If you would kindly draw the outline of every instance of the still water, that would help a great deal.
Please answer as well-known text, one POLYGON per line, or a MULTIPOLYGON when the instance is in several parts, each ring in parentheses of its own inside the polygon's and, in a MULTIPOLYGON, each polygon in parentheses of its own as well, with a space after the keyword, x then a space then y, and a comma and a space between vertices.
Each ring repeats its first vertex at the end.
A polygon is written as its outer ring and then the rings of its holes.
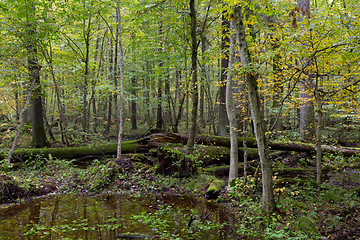
POLYGON ((87 240, 104 239, 235 239, 232 220, 226 210, 213 203, 206 200, 177 195, 165 195, 141 197, 133 197, 121 195, 91 196, 73 195, 62 195, 35 199, 30 202, 11 206, 0 209, 0 239, 82 239, 87 240))

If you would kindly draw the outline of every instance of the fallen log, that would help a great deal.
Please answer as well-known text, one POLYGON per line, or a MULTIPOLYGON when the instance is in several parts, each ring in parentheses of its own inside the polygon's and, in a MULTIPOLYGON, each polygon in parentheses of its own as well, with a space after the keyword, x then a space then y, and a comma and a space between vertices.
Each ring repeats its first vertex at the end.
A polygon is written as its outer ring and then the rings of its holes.
MULTIPOLYGON (((271 150, 280 150, 302 152, 315 152, 316 150, 314 144, 303 143, 299 142, 288 142, 270 141, 268 144, 271 150)), ((188 137, 184 135, 177 134, 171 133, 159 133, 148 136, 148 139, 153 142, 162 142, 181 143, 183 144, 187 142, 188 137)), ((230 147, 230 141, 229 137, 225 137, 204 135, 201 135, 196 138, 195 142, 198 144, 209 145, 221 146, 230 147)), ((322 146, 323 151, 336 154, 339 153, 345 156, 352 156, 358 154, 360 155, 360 148, 350 148, 331 146, 322 146)), ((252 148, 256 148, 257 146, 255 138, 247 137, 247 143, 248 147, 252 148)), ((243 141, 243 137, 239 137, 239 142, 243 141)))
POLYGON ((161 236, 159 235, 151 235, 139 233, 125 233, 117 235, 117 238, 120 239, 152 239, 161 238, 161 236))
MULTIPOLYGON (((198 147, 197 149, 198 153, 197 161, 201 162, 203 167, 216 164, 218 165, 221 164, 230 164, 230 151, 229 147, 219 146, 206 146, 202 147, 198 147)), ((257 149, 252 148, 248 148, 248 160, 258 159, 258 153, 257 149)), ((244 153, 243 148, 239 148, 238 151, 239 161, 242 161, 244 153)))
MULTIPOLYGON (((303 179, 316 178, 316 169, 304 168, 276 168, 274 169, 273 170, 274 176, 284 178, 298 178, 303 179)), ((221 177, 228 176, 230 165, 225 165, 227 166, 214 166, 206 168, 203 169, 203 171, 209 174, 212 174, 219 178, 221 177)), ((322 170, 324 175, 324 178, 327 178, 328 173, 332 170, 332 168, 328 166, 324 166, 322 170)), ((243 176, 243 171, 241 171, 243 168, 243 163, 238 164, 239 173, 238 171, 238 176, 241 177, 243 176)), ((252 166, 248 166, 247 170, 250 175, 255 173, 256 169, 256 168, 252 166)))
MULTIPOLYGON (((112 144, 107 144, 95 146, 87 147, 78 147, 56 148, 50 148, 28 149, 16 149, 12 155, 12 162, 21 162, 26 160, 37 155, 41 155, 47 157, 50 153, 52 157, 63 159, 76 159, 81 158, 85 156, 103 156, 116 154, 117 150, 117 144, 116 143, 112 144)), ((122 153, 137 153, 148 152, 151 148, 155 147, 148 142, 144 142, 144 139, 132 141, 127 141, 122 143, 122 153)), ((6 157, 3 153, 0 157, 4 158, 6 157)))

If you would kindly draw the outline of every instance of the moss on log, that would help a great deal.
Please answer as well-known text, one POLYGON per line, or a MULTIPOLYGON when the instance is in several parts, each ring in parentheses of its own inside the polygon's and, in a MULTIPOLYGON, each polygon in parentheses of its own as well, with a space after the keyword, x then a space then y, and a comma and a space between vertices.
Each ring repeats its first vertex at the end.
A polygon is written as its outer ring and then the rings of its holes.
POLYGON ((290 186, 294 184, 301 185, 299 186, 304 186, 309 184, 313 186, 317 186, 321 185, 314 180, 312 179, 302 179, 286 177, 285 178, 281 178, 274 180, 274 186, 278 188, 281 187, 290 186))
MULTIPOLYGON (((315 144, 310 144, 298 142, 287 142, 271 141, 268 143, 271 150, 281 150, 301 152, 315 152, 315 144)), ((209 145, 221 146, 230 147, 230 141, 229 137, 225 137, 204 135, 201 135, 196 138, 195 142, 198 144, 209 145)), ((148 136, 149 141, 160 142, 166 142, 166 141, 174 143, 176 142, 181 143, 186 143, 188 138, 184 135, 182 135, 171 133, 160 133, 152 135, 148 136)), ((322 150, 326 152, 343 154, 345 156, 350 156, 358 154, 360 155, 360 148, 350 148, 330 146, 322 146, 322 150)), ((257 144, 255 138, 247 137, 247 143, 248 147, 252 148, 256 148, 257 144)), ((243 138, 239 136, 238 141, 242 143, 243 138)))
MULTIPOLYGON (((205 167, 216 164, 229 164, 230 162, 230 150, 228 147, 220 146, 202 146, 204 147, 199 147, 198 146, 197 151, 199 155, 196 161, 202 162, 201 166, 205 167)), ((258 159, 258 153, 257 149, 249 148, 248 151, 248 160, 258 159)), ((242 161, 244 152, 243 148, 239 148, 238 155, 239 153, 239 161, 242 161)))
POLYGON ((156 235, 150 235, 138 233, 125 233, 117 235, 117 238, 120 239, 154 239, 159 238, 162 236, 156 235))
MULTIPOLYGON (((56 148, 50 148, 28 149, 19 149, 15 150, 12 156, 12 162, 18 162, 23 161, 28 159, 32 156, 40 155, 47 156, 50 154, 54 157, 61 159, 74 159, 86 156, 104 156, 114 154, 116 154, 117 150, 117 144, 105 144, 97 146, 89 147, 78 147, 56 148)), ((140 143, 138 139, 134 141, 128 141, 122 143, 122 153, 133 153, 146 152, 153 146, 149 145, 140 143)), ((5 155, 1 156, 1 157, 5 158, 5 155)))
POLYGON ((225 185, 225 182, 222 180, 217 179, 213 181, 212 181, 208 188, 207 189, 207 193, 206 191, 207 198, 212 199, 213 199, 217 198, 221 190, 225 185))
MULTIPOLYGON (((205 168, 202 170, 208 174, 214 175, 217 177, 221 177, 228 176, 230 166, 228 165, 224 165, 226 166, 213 166, 206 168, 205 168)), ((239 176, 243 176, 243 167, 244 169, 243 163, 238 164, 238 168, 239 176)), ((248 165, 247 171, 250 175, 251 174, 255 173, 256 169, 255 167, 249 166, 248 165)))

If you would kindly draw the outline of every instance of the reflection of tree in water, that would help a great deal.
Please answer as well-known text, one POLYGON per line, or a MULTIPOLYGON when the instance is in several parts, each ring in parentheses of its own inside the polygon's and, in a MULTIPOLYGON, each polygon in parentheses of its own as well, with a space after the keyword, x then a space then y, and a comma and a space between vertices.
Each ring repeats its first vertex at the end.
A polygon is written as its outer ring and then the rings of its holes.
MULTIPOLYGON (((56 197, 55 199, 54 208, 51 215, 50 228, 54 227, 55 225, 56 227, 56 220, 59 208, 59 204, 60 198, 56 197)), ((49 239, 52 239, 51 236, 52 231, 50 231, 49 235, 49 239)))
MULTIPOLYGON (((34 225, 39 224, 40 220, 40 207, 41 207, 40 203, 36 203, 29 206, 29 222, 27 226, 27 230, 25 231, 29 231, 33 226, 34 225)), ((37 235, 31 238, 35 240, 39 238, 38 237, 37 235)))
MULTIPOLYGON (((114 195, 108 195, 106 196, 105 197, 105 203, 107 207, 111 210, 111 215, 113 219, 117 219, 117 224, 121 227, 114 229, 116 230, 110 230, 110 239, 116 239, 119 234, 123 232, 122 218, 121 203, 121 197, 114 195)), ((114 224, 116 224, 115 221, 114 224)))

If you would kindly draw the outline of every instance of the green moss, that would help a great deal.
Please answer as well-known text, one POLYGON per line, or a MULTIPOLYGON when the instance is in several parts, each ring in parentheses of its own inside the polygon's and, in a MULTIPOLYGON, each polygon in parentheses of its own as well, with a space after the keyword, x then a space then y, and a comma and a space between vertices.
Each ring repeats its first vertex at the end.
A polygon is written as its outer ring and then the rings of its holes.
POLYGON ((219 194, 221 190, 225 185, 225 182, 222 180, 217 179, 213 181, 212 181, 207 190, 207 196, 210 198, 216 198, 219 194))
MULTIPOLYGON (((116 143, 112 144, 107 144, 95 146, 87 147, 79 147, 57 148, 51 148, 29 149, 19 149, 15 150, 12 157, 13 161, 22 161, 29 158, 32 154, 33 156, 38 155, 48 156, 50 153, 54 158, 65 159, 72 159, 88 155, 96 155, 103 156, 112 154, 116 154, 117 150, 117 144, 116 143)), ((144 151, 142 150, 137 140, 133 141, 122 142, 122 153, 131 153, 144 151)))

